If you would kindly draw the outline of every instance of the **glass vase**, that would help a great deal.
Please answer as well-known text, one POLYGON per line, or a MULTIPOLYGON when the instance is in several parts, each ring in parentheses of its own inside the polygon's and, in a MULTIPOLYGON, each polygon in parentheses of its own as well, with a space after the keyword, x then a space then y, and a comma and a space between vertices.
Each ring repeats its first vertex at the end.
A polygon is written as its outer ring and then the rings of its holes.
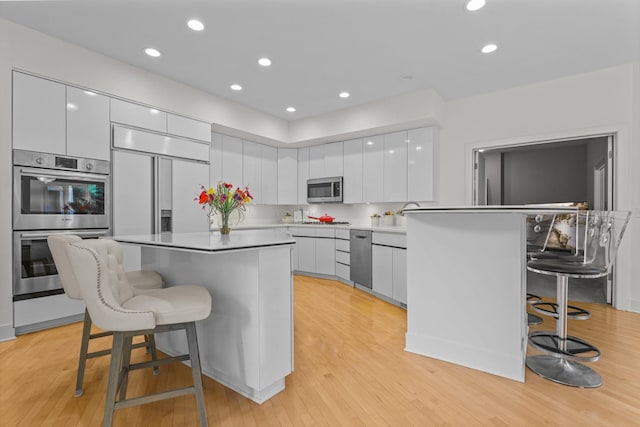
POLYGON ((229 222, 229 218, 230 214, 231 213, 227 212, 226 213, 222 212, 219 216, 219 222, 218 224, 219 230, 222 235, 226 235, 230 234, 231 228, 229 222))

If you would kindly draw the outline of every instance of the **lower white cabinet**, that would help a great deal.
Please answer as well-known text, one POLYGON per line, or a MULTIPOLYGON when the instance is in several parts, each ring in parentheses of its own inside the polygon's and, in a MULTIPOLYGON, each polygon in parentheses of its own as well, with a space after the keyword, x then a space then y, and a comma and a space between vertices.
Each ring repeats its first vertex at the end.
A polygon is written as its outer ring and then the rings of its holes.
POLYGON ((296 242, 298 247, 298 270, 301 271, 316 273, 316 237, 295 237, 296 242))
POLYGON ((406 272, 406 249, 387 246, 375 245, 372 246, 372 290, 379 294, 405 304, 407 303, 406 291, 407 287, 406 272))
POLYGON ((392 276, 393 287, 392 298, 395 300, 405 304, 407 303, 407 272, 406 249, 393 248, 392 255, 392 265, 393 269, 392 276))
POLYGON ((335 276, 335 238, 315 238, 316 264, 316 273, 335 276))

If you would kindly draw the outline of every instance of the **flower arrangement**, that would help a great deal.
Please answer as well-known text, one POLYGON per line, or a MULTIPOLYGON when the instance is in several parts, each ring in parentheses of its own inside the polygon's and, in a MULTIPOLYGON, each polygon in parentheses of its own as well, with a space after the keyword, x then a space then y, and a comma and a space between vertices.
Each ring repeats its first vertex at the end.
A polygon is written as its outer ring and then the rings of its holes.
POLYGON ((201 186, 201 192, 198 197, 194 199, 201 205, 203 210, 209 207, 209 218, 215 214, 220 214, 220 230, 222 234, 229 234, 230 230, 229 223, 230 214, 237 210, 241 218, 246 210, 246 206, 253 198, 247 186, 243 189, 237 187, 234 191, 232 184, 220 181, 215 188, 208 188, 201 186))

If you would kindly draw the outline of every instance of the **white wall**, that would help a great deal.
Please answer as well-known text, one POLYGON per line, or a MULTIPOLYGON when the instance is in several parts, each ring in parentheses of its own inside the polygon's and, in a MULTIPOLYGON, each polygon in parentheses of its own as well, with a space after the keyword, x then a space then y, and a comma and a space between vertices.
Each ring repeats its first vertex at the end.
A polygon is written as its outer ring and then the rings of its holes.
MULTIPOLYGON (((493 147, 529 142, 579 137, 609 133, 616 133, 615 209, 640 210, 639 186, 633 184, 640 181, 640 172, 632 167, 640 161, 638 120, 640 116, 639 96, 640 64, 628 64, 603 70, 453 101, 447 103, 447 112, 440 138, 440 169, 439 176, 441 204, 472 204, 472 148, 493 147)), ((632 266, 632 253, 638 254, 640 242, 636 222, 638 218, 634 216, 621 248, 618 260, 615 306, 640 312, 640 283, 631 277, 640 277, 640 266, 636 263, 632 266)))

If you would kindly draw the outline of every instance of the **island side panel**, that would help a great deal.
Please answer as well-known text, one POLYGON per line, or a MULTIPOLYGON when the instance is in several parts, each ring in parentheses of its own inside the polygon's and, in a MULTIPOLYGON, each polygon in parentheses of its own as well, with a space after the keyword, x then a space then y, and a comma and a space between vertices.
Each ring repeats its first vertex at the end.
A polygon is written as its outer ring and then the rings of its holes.
POLYGON ((449 213, 417 213, 408 215, 407 286, 408 309, 407 318, 406 350, 520 381, 524 381, 526 342, 525 300, 526 284, 525 258, 526 254, 525 215, 518 213, 449 213))

